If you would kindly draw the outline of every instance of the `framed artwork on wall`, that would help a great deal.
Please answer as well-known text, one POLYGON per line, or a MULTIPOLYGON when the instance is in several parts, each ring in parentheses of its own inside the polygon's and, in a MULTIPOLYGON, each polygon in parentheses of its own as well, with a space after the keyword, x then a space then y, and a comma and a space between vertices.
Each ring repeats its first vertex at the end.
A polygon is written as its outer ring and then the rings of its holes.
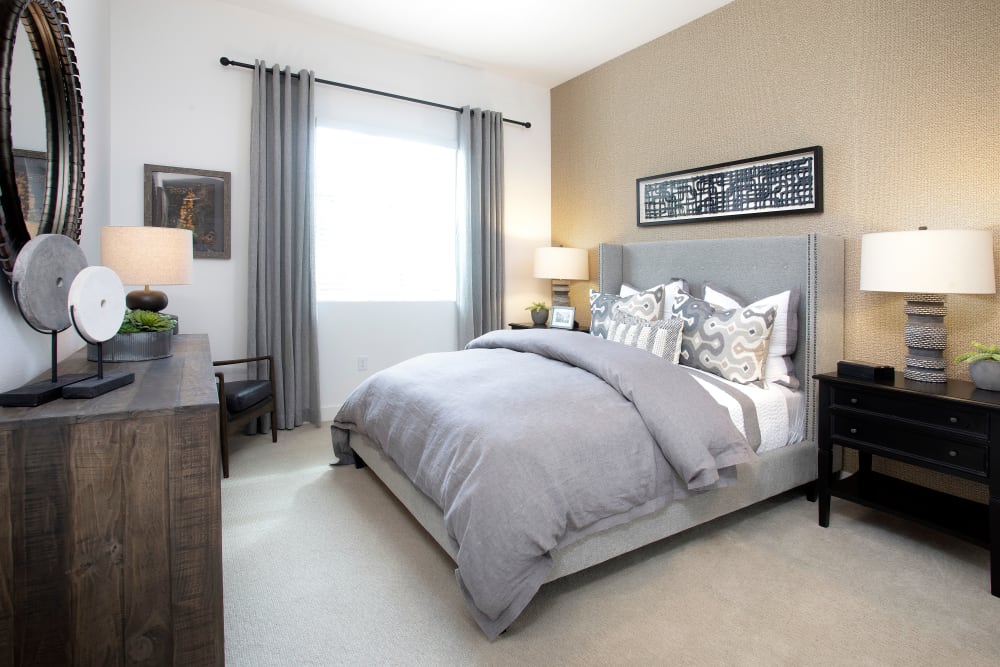
POLYGON ((822 147, 815 146, 801 149, 636 179, 637 226, 645 226, 780 214, 817 213, 822 211, 822 147))
POLYGON ((144 225, 189 229, 193 235, 193 253, 195 258, 230 259, 231 197, 230 190, 231 174, 227 172, 182 168, 145 164, 144 169, 144 225))
POLYGON ((23 212, 25 224, 32 239, 38 234, 41 221, 44 204, 47 180, 47 153, 43 151, 24 150, 13 148, 15 180, 23 212))

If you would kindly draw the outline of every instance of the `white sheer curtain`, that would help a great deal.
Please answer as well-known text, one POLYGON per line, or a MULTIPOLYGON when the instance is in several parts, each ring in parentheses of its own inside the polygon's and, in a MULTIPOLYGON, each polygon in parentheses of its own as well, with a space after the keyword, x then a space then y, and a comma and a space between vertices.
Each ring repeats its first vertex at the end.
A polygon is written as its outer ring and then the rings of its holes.
POLYGON ((314 281, 312 186, 313 180, 314 74, 302 69, 295 78, 287 67, 281 71, 276 64, 270 71, 262 61, 256 61, 252 108, 248 299, 248 356, 271 354, 274 358, 276 381, 277 427, 290 430, 308 420, 317 425, 320 421, 318 369, 317 316, 314 281))
POLYGON ((458 342, 460 348, 479 335, 503 327, 504 260, 503 205, 503 126, 502 113, 464 107, 459 117, 458 150, 460 177, 464 175, 456 238, 458 342))

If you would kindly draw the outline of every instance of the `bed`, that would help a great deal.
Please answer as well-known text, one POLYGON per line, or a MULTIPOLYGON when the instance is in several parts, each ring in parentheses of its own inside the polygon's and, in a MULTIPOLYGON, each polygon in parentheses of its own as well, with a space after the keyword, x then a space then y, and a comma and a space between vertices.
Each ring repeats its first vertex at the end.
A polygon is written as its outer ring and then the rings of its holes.
MULTIPOLYGON (((375 412, 368 429, 362 417, 338 415, 332 430, 334 450, 341 462, 365 466, 376 475, 459 566, 455 576, 482 631, 492 639, 505 629, 528 604, 541 582, 557 579, 784 492, 813 482, 816 478, 815 373, 830 369, 843 354, 843 239, 810 234, 798 236, 693 240, 599 245, 599 292, 618 295, 626 285, 640 289, 684 278, 692 294, 703 294, 706 286, 726 286, 749 304, 787 289, 798 292, 794 353, 789 362, 801 384, 796 394, 800 441, 746 456, 739 446, 716 456, 717 470, 694 472, 687 477, 708 476, 671 496, 676 500, 652 503, 571 531, 571 538, 545 543, 544 567, 531 576, 539 577, 510 607, 482 609, 475 594, 474 574, 462 572, 471 543, 479 544, 475 518, 456 528, 457 513, 441 496, 432 501, 425 479, 399 451, 413 443, 386 443, 421 421, 439 421, 448 415, 431 416, 417 401, 395 400, 389 412, 399 412, 404 428, 378 430, 375 423, 386 412, 375 412), (696 488, 703 483, 713 489, 706 491, 696 488), (395 460, 384 452, 396 452, 395 460)), ((504 354, 534 359, 536 354, 555 356, 557 365, 576 355, 590 360, 601 345, 614 347, 614 363, 633 364, 639 355, 615 343, 594 339, 580 332, 535 332, 492 332, 472 347, 515 346, 515 351, 501 350, 504 354)), ((673 401, 677 396, 643 398, 647 387, 628 385, 623 392, 637 404, 673 401)), ((433 458, 437 443, 421 441, 418 458, 433 458)), ((566 404, 573 404, 573 389, 562 384, 558 390, 566 404)), ((446 376, 431 375, 436 380, 422 385, 450 384, 446 376)), ((685 464, 671 462, 679 478, 685 478, 685 464)), ((518 530, 505 515, 497 519, 508 530, 518 530)), ((490 371, 489 392, 501 371, 490 371)), ((503 568, 507 560, 496 560, 489 567, 503 568)), ((482 354, 479 349, 447 355, 482 354)), ((729 432, 712 433, 730 441, 729 432)), ((517 581, 529 576, 519 572, 513 575, 517 581)), ((611 372, 611 385, 618 381, 617 373, 611 372)), ((516 475, 531 475, 522 466, 516 475)), ((430 363, 422 358, 415 366, 430 363)))

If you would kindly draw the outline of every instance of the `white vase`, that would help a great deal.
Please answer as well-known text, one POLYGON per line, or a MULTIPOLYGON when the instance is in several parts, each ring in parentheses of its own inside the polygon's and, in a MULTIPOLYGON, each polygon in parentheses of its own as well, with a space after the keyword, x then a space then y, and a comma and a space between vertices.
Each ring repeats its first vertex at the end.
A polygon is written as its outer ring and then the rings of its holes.
POLYGON ((970 365, 970 374, 974 383, 977 388, 992 391, 1000 391, 1000 362, 989 360, 979 360, 970 365))

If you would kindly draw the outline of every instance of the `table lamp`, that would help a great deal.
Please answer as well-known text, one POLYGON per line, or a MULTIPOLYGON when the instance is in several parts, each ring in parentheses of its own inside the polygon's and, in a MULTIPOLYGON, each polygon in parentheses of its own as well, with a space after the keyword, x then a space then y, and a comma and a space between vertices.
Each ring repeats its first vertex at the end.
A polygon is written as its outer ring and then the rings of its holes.
POLYGON ((906 294, 904 338, 908 351, 905 361, 904 378, 925 382, 946 382, 944 351, 948 340, 943 320, 946 313, 944 294, 995 294, 995 280, 992 233, 987 230, 929 230, 922 227, 914 231, 879 232, 862 235, 861 248, 860 289, 864 291, 902 292, 906 294))
POLYGON ((552 279, 552 306, 569 306, 569 280, 589 280, 588 252, 584 249, 560 247, 545 247, 536 249, 534 259, 534 278, 552 279))
POLYGON ((168 300, 164 292, 150 289, 149 285, 175 285, 190 284, 193 260, 193 237, 190 230, 174 228, 143 226, 110 226, 101 228, 101 263, 113 270, 125 285, 143 285, 145 289, 131 291, 126 296, 126 306, 130 309, 139 309, 157 312, 161 311, 167 306, 168 300))

